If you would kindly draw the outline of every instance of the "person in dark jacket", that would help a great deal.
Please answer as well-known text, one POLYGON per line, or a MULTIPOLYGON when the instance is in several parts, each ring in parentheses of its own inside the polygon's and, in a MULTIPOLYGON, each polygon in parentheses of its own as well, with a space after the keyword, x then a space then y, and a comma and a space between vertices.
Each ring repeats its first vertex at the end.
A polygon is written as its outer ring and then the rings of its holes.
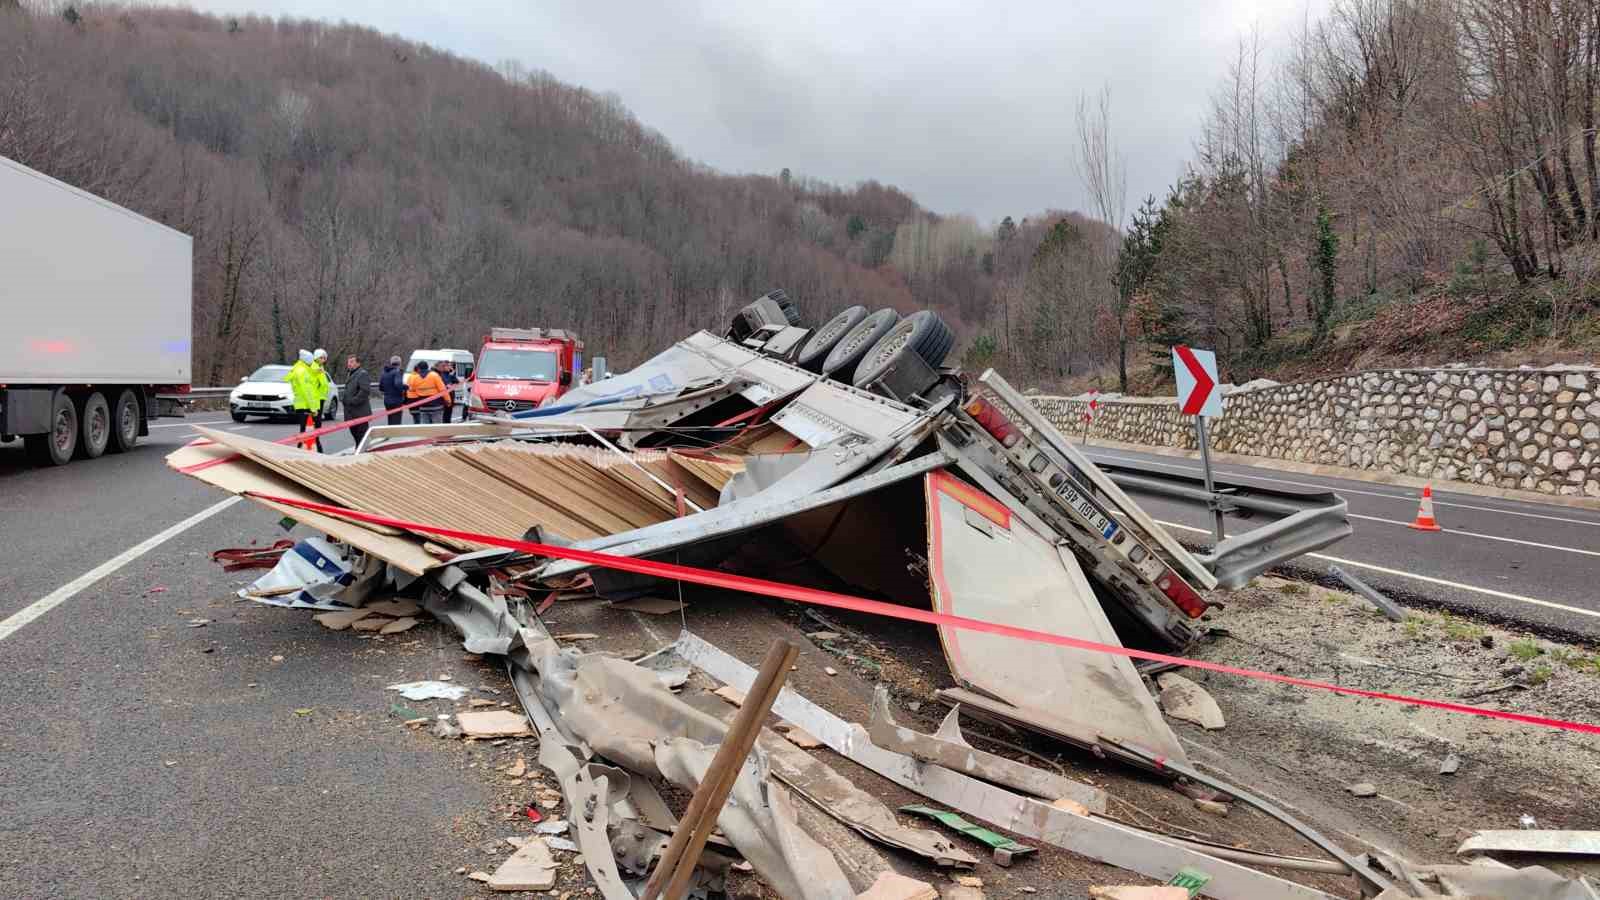
MULTIPOLYGON (((372 415, 371 402, 371 378, 369 373, 362 367, 358 358, 352 354, 347 360, 348 378, 342 389, 341 400, 344 410, 344 419, 348 421, 366 418, 372 415)), ((362 422, 349 427, 353 442, 359 446, 369 427, 368 423, 362 422)))
POLYGON ((402 425, 404 413, 396 410, 406 402, 406 388, 401 358, 397 355, 392 357, 382 371, 379 384, 385 407, 389 410, 386 422, 390 425, 402 425))
POLYGON ((457 405, 462 407, 461 421, 466 421, 466 415, 465 404, 457 402, 460 392, 459 386, 461 381, 454 371, 454 363, 449 360, 442 360, 435 367, 446 387, 447 391, 445 400, 446 404, 443 415, 446 423, 451 422, 453 410, 457 405))

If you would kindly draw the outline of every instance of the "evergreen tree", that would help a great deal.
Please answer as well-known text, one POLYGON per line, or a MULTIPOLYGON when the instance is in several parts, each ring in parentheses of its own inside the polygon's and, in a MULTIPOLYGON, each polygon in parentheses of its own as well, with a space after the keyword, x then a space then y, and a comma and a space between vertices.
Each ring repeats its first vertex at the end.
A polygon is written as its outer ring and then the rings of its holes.
POLYGON ((1320 341, 1326 336, 1328 323, 1337 305, 1336 280, 1339 237, 1333 226, 1332 217, 1325 203, 1319 199, 1316 216, 1316 236, 1311 263, 1317 279, 1314 291, 1314 341, 1320 341))

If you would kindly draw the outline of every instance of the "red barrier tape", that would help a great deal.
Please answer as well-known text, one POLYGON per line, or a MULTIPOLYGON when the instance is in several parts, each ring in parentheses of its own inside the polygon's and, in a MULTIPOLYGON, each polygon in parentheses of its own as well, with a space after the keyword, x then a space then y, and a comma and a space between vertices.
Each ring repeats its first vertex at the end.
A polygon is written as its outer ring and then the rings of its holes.
POLYGON ((1450 702, 1385 693, 1123 647, 906 606, 716 571, 487 535, 389 518, 331 505, 250 492, 248 496, 357 521, 499 547, 551 558, 561 558, 628 572, 872 614, 938 626, 945 626, 1090 651, 1153 661, 1361 697, 1583 733, 1600 734, 1600 725, 1516 713, 1450 702))
MULTIPOLYGON (((430 395, 392 409, 388 408, 361 418, 339 422, 309 431, 300 432, 272 442, 281 445, 298 444, 307 441, 313 441, 325 435, 348 429, 356 425, 367 423, 391 413, 400 412, 416 407, 435 399, 436 395, 430 395)), ((176 470, 182 474, 191 474, 242 458, 240 454, 235 453, 227 456, 206 461, 176 470)), ((199 439, 188 446, 203 446, 214 443, 205 439, 199 439)))

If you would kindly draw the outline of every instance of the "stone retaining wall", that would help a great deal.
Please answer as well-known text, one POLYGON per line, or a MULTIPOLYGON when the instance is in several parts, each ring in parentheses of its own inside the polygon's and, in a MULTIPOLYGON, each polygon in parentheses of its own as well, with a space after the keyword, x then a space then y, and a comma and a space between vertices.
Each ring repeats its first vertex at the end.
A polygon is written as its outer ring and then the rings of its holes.
MULTIPOLYGON (((1212 446, 1220 451, 1569 495, 1600 497, 1600 369, 1499 369, 1382 370, 1225 394, 1225 414, 1211 424, 1212 446)), ((1172 398, 1103 398, 1089 436, 1132 443, 1196 449, 1192 418, 1180 415, 1172 398)), ((1033 402, 1059 428, 1075 436, 1082 434, 1083 399, 1034 395, 1033 402)))

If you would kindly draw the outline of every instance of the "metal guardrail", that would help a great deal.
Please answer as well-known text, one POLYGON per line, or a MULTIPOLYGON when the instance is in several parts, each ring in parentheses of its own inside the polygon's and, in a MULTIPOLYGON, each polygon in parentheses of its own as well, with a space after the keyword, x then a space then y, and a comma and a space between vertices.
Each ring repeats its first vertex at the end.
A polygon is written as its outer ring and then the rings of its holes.
POLYGON ((1277 490, 1215 479, 1216 494, 1207 491, 1201 478, 1150 470, 1134 465, 1095 464, 1122 488, 1230 512, 1262 515, 1276 520, 1227 539, 1207 553, 1198 556, 1223 588, 1236 588, 1275 565, 1327 546, 1352 533, 1345 500, 1332 492, 1294 492, 1277 490))

